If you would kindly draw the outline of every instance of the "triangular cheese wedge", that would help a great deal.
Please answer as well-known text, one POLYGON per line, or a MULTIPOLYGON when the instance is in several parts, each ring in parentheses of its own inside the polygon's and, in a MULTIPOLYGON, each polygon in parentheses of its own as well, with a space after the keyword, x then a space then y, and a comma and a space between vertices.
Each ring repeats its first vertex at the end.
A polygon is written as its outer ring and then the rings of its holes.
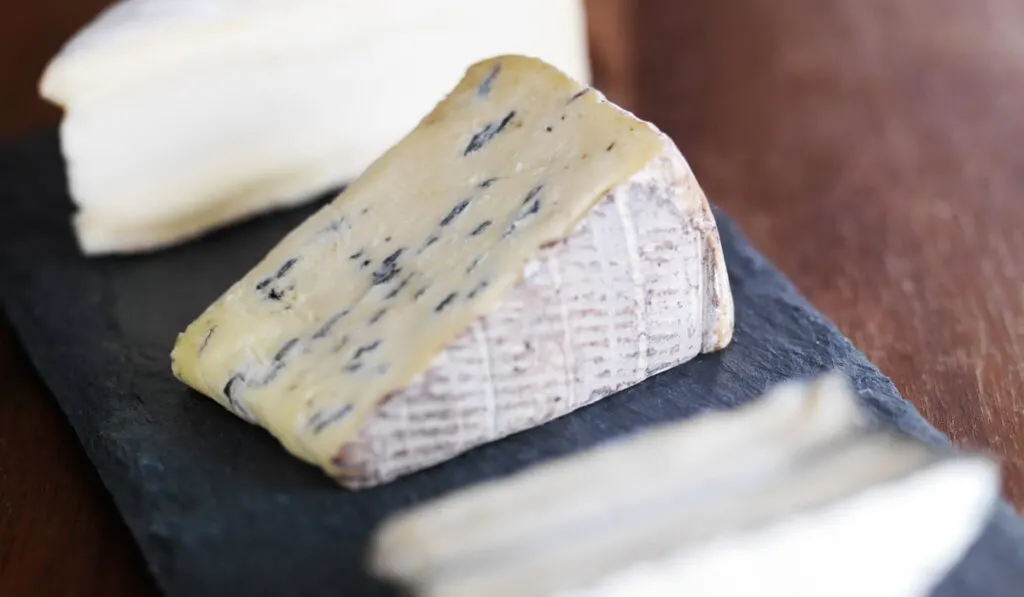
POLYGON ((444 101, 335 200, 291 233, 181 334, 173 353, 174 372, 181 380, 274 434, 289 450, 352 487, 372 485, 450 458, 472 447, 548 421, 729 342, 733 327, 732 301, 715 221, 687 165, 668 137, 547 64, 532 58, 505 56, 477 63, 444 101))
POLYGON ((577 455, 529 469, 509 478, 467 488, 393 516, 378 531, 370 555, 370 566, 380 576, 402 584, 423 597, 564 597, 785 595, 789 597, 849 596, 925 597, 977 538, 999 495, 999 472, 996 463, 979 455, 953 455, 868 422, 842 378, 829 375, 812 383, 788 382, 747 407, 668 425, 577 455))
POLYGON ((88 254, 138 252, 176 244, 253 214, 300 203, 352 179, 411 128, 460 77, 468 63, 498 54, 515 52, 536 55, 583 79, 590 76, 582 0, 516 0, 515 5, 469 0, 125 0, 110 7, 72 39, 49 64, 40 82, 40 95, 66 110, 60 131, 71 196, 78 208, 73 224, 81 249, 88 254))

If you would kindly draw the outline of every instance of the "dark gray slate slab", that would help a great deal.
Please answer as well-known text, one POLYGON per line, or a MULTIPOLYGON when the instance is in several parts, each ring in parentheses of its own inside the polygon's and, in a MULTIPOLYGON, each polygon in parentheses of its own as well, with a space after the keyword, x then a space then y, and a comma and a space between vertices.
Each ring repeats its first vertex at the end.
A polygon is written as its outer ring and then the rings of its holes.
MULTIPOLYGON (((737 329, 733 345, 722 353, 703 357, 552 423, 481 448, 445 464, 376 489, 353 493, 339 489, 314 469, 288 456, 267 433, 244 423, 172 379, 168 355, 177 332, 314 208, 309 208, 257 219, 189 245, 148 256, 87 260, 78 255, 67 224, 71 210, 55 135, 45 134, 0 150, 0 292, 7 312, 32 361, 59 402, 134 535, 160 586, 172 597, 236 594, 324 596, 392 594, 361 571, 364 547, 373 529, 387 513, 464 485, 505 475, 537 462, 573 452, 626 433, 707 410, 735 407, 778 381, 839 368, 851 376, 863 401, 879 418, 927 442, 948 445, 879 372, 758 253, 720 211, 718 217, 736 305, 737 329)), ((1024 596, 1024 523, 1003 504, 982 538, 937 593, 942 596, 1024 596)))

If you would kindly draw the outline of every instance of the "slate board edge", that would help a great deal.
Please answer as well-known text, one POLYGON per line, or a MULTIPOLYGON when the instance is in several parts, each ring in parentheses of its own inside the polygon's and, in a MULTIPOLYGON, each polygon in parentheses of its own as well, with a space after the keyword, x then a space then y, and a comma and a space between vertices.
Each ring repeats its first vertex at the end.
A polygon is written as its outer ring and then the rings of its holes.
POLYGON ((68 399, 54 387, 60 384, 50 384, 54 372, 49 370, 44 363, 37 359, 38 348, 30 329, 22 329, 22 322, 32 319, 31 309, 25 309, 21 301, 13 300, 4 292, 4 305, 8 320, 33 370, 59 408, 60 414, 69 425, 97 474, 105 491, 114 503, 121 521, 128 529, 135 542, 150 575, 164 595, 176 595, 172 587, 165 584, 166 575, 162 574, 163 550, 153 543, 141 525, 137 515, 133 514, 137 507, 128 495, 115 491, 111 484, 111 480, 119 467, 125 466, 115 455, 104 449, 104 443, 92 441, 81 433, 88 426, 83 426, 80 415, 74 412, 68 399))

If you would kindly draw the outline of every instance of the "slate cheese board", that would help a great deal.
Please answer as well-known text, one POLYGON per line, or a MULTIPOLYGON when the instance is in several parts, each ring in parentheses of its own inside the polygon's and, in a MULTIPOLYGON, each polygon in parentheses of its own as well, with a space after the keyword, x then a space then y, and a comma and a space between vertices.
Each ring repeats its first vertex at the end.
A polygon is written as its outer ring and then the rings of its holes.
MULTIPOLYGON (((736 334, 732 345, 721 353, 704 356, 551 423, 474 450, 447 463, 374 489, 357 492, 342 490, 315 469, 289 456, 268 433, 245 423, 172 378, 168 355, 177 333, 325 198, 307 207, 260 217, 173 249, 141 256, 86 259, 78 253, 68 224, 72 209, 56 134, 51 130, 0 149, 0 298, 24 348, 67 417, 127 523, 161 589, 170 597, 218 596, 223 594, 324 596, 397 594, 364 574, 364 549, 374 528, 390 512, 469 484, 492 479, 653 425, 744 403, 778 381, 840 369, 851 378, 861 399, 875 417, 921 439, 949 449, 948 440, 927 423, 874 366, 750 246, 727 216, 716 210, 736 306, 736 334)), ((1005 504, 1000 504, 980 539, 934 593, 941 597, 1024 595, 1024 522, 1005 504)))

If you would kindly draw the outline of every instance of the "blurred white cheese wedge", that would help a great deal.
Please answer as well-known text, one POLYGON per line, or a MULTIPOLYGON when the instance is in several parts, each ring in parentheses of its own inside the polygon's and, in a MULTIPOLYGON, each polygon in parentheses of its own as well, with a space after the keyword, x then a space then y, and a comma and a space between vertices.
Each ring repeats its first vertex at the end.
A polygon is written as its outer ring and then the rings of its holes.
POLYGON ((754 595, 912 597, 927 595, 977 538, 998 497, 999 468, 984 456, 942 453, 911 438, 868 425, 845 382, 834 374, 808 384, 784 383, 757 402, 733 412, 710 414, 658 429, 501 480, 466 489, 394 516, 377 533, 369 562, 376 574, 414 589, 417 595, 435 597, 490 596, 629 597, 754 595))
POLYGON ((399 140, 460 79, 469 64, 489 56, 510 53, 538 56, 584 82, 590 78, 582 0, 522 0, 501 3, 469 0, 130 0, 112 6, 70 41, 48 66, 39 84, 42 96, 66 110, 60 133, 72 198, 79 208, 73 222, 81 249, 88 254, 144 251, 175 244, 255 213, 304 202, 357 176, 370 162, 399 140))

